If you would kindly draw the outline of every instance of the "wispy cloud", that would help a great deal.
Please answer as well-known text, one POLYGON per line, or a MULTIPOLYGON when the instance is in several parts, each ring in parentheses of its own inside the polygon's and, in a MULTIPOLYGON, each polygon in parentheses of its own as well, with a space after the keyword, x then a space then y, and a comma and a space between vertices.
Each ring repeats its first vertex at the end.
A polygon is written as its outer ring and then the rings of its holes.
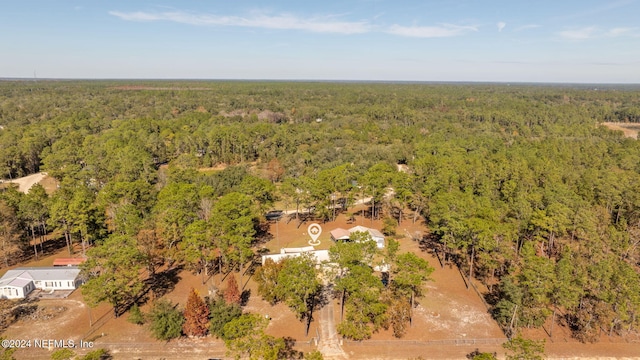
POLYGON ((598 30, 592 26, 590 27, 585 27, 577 29, 565 30, 558 33, 563 38, 571 40, 583 40, 591 38, 595 36, 598 30))
POLYGON ((426 38, 438 38, 460 36, 472 32, 478 31, 478 28, 474 26, 464 26, 449 24, 442 24, 437 26, 409 26, 393 25, 386 30, 387 33, 400 36, 426 38))
POLYGON ((149 22, 154 21, 167 21, 199 26, 227 26, 261 28, 283 30, 298 30, 322 33, 331 33, 352 34, 365 33, 371 31, 371 25, 366 21, 340 21, 331 16, 304 18, 289 14, 272 15, 257 13, 245 17, 237 16, 224 16, 213 14, 198 14, 181 11, 151 12, 131 12, 109 11, 109 14, 127 21, 149 22))
POLYGON ((507 24, 506 23, 501 21, 500 23, 499 21, 496 25, 498 29, 498 32, 500 32, 505 28, 507 24))
POLYGON ((618 27, 620 28, 615 28, 609 29, 606 33, 607 36, 614 37, 627 35, 631 35, 638 29, 636 28, 629 28, 631 27, 624 28, 618 27))
POLYGON ((626 36, 630 36, 635 37, 639 36, 638 28, 632 27, 623 27, 604 29, 593 26, 587 27, 565 30, 558 33, 562 38, 570 40, 585 40, 599 38, 612 38, 626 36))
POLYGON ((540 26, 542 25, 534 24, 529 24, 521 26, 520 26, 515 29, 516 32, 533 29, 542 27, 540 26))
MULTIPOLYGON (((478 31, 477 26, 465 26, 449 24, 439 24, 435 26, 404 26, 396 24, 388 27, 374 26, 370 20, 354 21, 340 21, 341 15, 332 15, 306 18, 290 14, 279 14, 275 15, 255 12, 246 16, 222 15, 207 13, 203 14, 176 10, 167 11, 149 12, 142 11, 132 12, 109 11, 109 14, 126 21, 146 22, 165 21, 200 26, 227 26, 285 30, 297 30, 321 33, 356 34, 361 34, 375 31, 388 33, 399 36, 423 38, 436 38, 460 36, 472 32, 478 31)), ((499 23, 499 31, 507 24, 499 23)))

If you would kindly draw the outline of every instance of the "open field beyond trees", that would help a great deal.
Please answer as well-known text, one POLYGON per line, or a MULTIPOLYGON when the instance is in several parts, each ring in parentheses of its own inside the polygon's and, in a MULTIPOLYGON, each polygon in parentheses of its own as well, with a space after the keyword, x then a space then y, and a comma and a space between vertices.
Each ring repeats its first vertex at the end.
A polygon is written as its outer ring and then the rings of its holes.
POLYGON ((618 131, 622 131, 625 137, 636 139, 638 138, 638 133, 640 130, 640 124, 634 123, 606 122, 602 124, 612 130, 618 131))

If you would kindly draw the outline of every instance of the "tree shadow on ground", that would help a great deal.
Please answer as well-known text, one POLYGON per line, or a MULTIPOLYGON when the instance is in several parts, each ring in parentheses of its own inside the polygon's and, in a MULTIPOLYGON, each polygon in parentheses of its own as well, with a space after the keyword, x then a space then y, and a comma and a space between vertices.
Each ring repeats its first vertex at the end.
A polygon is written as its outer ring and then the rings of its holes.
POLYGON ((181 279, 179 275, 183 268, 182 266, 178 266, 156 273, 144 281, 144 288, 140 295, 122 307, 122 314, 135 304, 139 304, 140 305, 146 303, 150 298, 157 299, 172 291, 181 279))
POLYGON ((298 218, 297 229, 312 218, 310 215, 311 214, 299 214, 298 218))
POLYGON ((257 249, 255 258, 259 261, 261 262, 262 256, 265 255, 269 254, 270 250, 267 248, 264 247, 257 249))
MULTIPOLYGON (((315 296, 310 300, 312 300, 314 304, 314 308, 317 309, 321 308, 327 305, 332 297, 335 297, 336 292, 334 292, 333 287, 334 286, 330 286, 331 288, 326 287, 324 288, 320 291, 316 292, 315 296)), ((340 293, 339 291, 340 296, 342 295, 341 291, 340 293)))
POLYGON ((296 343, 296 340, 290 337, 283 337, 285 347, 278 353, 278 359, 303 359, 304 354, 300 351, 295 350, 294 347, 296 343))
POLYGON ((183 268, 182 266, 178 266, 155 274, 150 285, 153 293, 155 297, 161 297, 170 292, 175 288, 175 286, 182 278, 178 275, 183 268))
POLYGON ((489 293, 484 294, 484 299, 486 303, 492 306, 494 306, 498 303, 501 298, 501 294, 498 286, 496 286, 493 291, 487 292, 489 293))
POLYGON ((442 269, 443 268, 448 265, 451 269, 454 265, 459 266, 463 266, 460 258, 458 254, 452 254, 450 250, 442 243, 440 236, 433 233, 423 234, 422 238, 416 239, 414 237, 414 241, 418 241, 420 250, 432 255, 437 258, 442 269))
POLYGON ((245 289, 254 274, 257 269, 258 265, 261 264, 261 255, 256 254, 251 261, 242 274, 242 278, 247 280, 240 284, 242 289, 245 289))
MULTIPOLYGON (((66 243, 64 238, 53 239, 45 240, 42 244, 38 243, 37 246, 38 255, 38 259, 48 256, 61 250, 66 248, 66 243)), ((10 261, 10 266, 14 261, 11 260, 15 260, 15 264, 24 263, 30 261, 35 261, 36 259, 33 249, 33 245, 28 244, 22 248, 22 253, 15 257, 14 256, 10 261)), ((67 252, 66 254, 61 254, 62 257, 69 256, 67 252)), ((72 250, 74 253, 76 249, 72 248, 72 250)), ((33 239, 29 239, 30 241, 33 239)))
POLYGON ((441 251, 443 245, 440 241, 440 237, 433 233, 428 233, 419 238, 413 237, 413 241, 418 241, 420 249, 425 252, 429 253, 433 253, 435 251, 441 251))
POLYGON ((266 222, 254 221, 254 229, 256 233, 254 240, 251 245, 259 245, 264 244, 270 241, 275 237, 270 232, 270 223, 266 222))
POLYGON ((293 220, 295 220, 298 216, 295 212, 294 213, 286 215, 286 224, 288 224, 293 220))
POLYGON ((250 298, 251 294, 251 290, 250 289, 246 289, 242 291, 240 299, 240 306, 244 307, 245 306, 246 306, 250 298))

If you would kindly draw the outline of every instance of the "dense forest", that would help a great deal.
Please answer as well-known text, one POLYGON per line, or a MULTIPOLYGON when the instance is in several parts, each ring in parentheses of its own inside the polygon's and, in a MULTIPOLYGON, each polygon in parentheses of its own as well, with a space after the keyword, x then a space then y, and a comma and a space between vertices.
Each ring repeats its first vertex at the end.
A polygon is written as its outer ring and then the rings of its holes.
POLYGON ((487 284, 493 315, 509 335, 523 327, 537 327, 547 322, 566 324, 580 341, 594 341, 603 333, 623 335, 638 332, 640 309, 640 144, 598 124, 608 121, 640 122, 640 89, 629 87, 591 87, 471 84, 428 84, 225 82, 8 81, 0 83, 0 178, 11 179, 44 170, 59 181, 59 188, 49 195, 38 185, 25 195, 7 187, 0 195, 0 235, 3 266, 10 266, 20 253, 38 255, 38 238, 52 231, 71 247, 79 243, 90 259, 85 267, 92 275, 83 292, 92 303, 107 301, 120 313, 144 287, 138 276, 144 271, 151 276, 164 266, 179 263, 198 272, 241 270, 251 262, 264 226, 264 213, 278 202, 289 208, 312 209, 317 218, 330 221, 335 215, 337 199, 344 199, 343 212, 356 197, 372 196, 373 215, 394 223, 424 221, 431 231, 422 241, 441 259, 458 264, 465 273, 487 284))

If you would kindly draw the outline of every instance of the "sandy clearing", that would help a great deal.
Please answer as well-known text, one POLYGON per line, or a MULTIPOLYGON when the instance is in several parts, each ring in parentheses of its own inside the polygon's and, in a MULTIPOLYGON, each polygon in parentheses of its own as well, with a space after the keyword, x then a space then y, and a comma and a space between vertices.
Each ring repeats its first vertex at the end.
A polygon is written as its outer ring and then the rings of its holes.
POLYGON ((32 174, 24 177, 11 180, 4 180, 4 182, 9 183, 13 183, 18 184, 20 192, 27 193, 30 188, 37 183, 43 180, 47 175, 46 173, 42 172, 40 173, 32 174))
POLYGON ((625 137, 630 138, 638 139, 638 134, 640 130, 640 124, 630 123, 609 122, 605 122, 601 124, 612 130, 618 131, 622 131, 625 137))

